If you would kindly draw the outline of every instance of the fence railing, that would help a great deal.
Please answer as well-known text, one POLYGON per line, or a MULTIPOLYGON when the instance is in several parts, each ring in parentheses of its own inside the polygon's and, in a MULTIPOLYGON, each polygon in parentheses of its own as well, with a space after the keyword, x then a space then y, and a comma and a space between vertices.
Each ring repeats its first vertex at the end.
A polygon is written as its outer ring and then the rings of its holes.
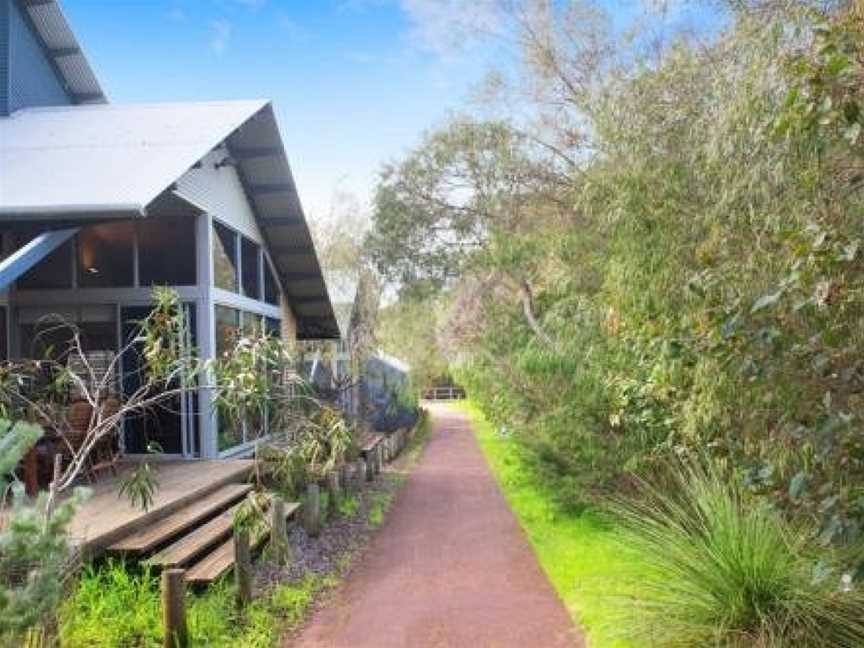
POLYGON ((422 395, 423 399, 428 400, 460 400, 465 398, 465 391, 463 388, 456 386, 446 386, 444 387, 436 387, 425 390, 422 395))

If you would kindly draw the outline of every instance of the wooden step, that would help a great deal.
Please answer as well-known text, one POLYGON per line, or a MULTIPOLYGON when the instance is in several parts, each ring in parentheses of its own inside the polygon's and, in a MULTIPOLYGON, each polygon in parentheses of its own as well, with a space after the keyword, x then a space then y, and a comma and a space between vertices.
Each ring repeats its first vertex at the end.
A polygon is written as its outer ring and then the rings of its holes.
POLYGON ((241 499, 254 487, 250 484, 240 484, 232 483, 222 487, 198 501, 173 513, 109 546, 108 551, 132 554, 140 554, 148 552, 186 530, 193 527, 241 499))
MULTIPOLYGON (((235 560, 234 538, 232 537, 216 548, 186 571, 186 581, 193 584, 206 585, 212 583, 233 567, 235 560)), ((261 531, 250 543, 253 550, 259 547, 267 537, 267 533, 261 531)))
MULTIPOLYGON (((233 567, 235 561, 234 540, 232 536, 186 571, 186 581, 193 584, 207 585, 212 583, 233 567)), ((286 503, 286 519, 289 519, 300 510, 301 504, 296 502, 286 503)), ((252 541, 252 549, 259 548, 268 537, 267 531, 261 531, 252 541)))
POLYGON ((225 539, 232 531, 234 513, 241 504, 236 504, 226 511, 220 514, 149 558, 146 563, 163 568, 177 567, 186 564, 212 546, 225 539))

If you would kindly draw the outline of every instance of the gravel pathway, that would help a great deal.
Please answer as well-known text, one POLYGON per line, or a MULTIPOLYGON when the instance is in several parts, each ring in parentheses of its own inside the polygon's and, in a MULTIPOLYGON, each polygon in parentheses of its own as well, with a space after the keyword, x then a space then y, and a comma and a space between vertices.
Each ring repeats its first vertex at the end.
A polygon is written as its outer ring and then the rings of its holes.
POLYGON ((564 607, 537 564, 535 556, 496 485, 465 417, 444 408, 432 407, 433 429, 427 448, 398 497, 385 522, 339 592, 318 610, 304 630, 284 645, 307 648, 390 647, 421 648, 585 647, 584 641, 571 622, 564 607))

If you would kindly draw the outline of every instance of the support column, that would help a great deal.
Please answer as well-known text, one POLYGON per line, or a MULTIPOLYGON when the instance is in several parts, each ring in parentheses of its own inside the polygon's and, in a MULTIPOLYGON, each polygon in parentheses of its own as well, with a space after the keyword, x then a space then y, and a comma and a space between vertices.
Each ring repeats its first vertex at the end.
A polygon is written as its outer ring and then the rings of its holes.
MULTIPOLYGON (((215 358, 215 338, 213 301, 212 218, 209 214, 202 214, 196 217, 196 265, 198 289, 197 308, 197 345, 202 359, 215 358)), ((202 458, 214 458, 218 456, 217 423, 213 394, 209 389, 200 389, 199 394, 199 435, 200 453, 202 458)), ((210 376, 205 376, 203 380, 208 383, 212 382, 210 376)))

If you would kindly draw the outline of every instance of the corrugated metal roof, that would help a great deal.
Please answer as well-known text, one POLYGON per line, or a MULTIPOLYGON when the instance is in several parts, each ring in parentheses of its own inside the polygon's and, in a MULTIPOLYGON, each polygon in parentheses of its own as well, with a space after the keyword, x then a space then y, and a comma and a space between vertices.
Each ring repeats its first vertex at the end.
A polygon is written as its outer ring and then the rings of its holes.
POLYGON ((107 100, 104 93, 63 13, 59 3, 54 0, 19 0, 20 5, 30 19, 47 54, 62 77, 71 98, 76 103, 105 103, 107 100))
POLYGON ((96 211, 141 212, 161 193, 202 157, 266 105, 266 101, 241 101, 237 102, 132 105, 107 104, 80 106, 26 108, 0 120, 0 218, 6 219, 38 214, 54 218, 64 214, 85 214, 96 211))
POLYGON ((129 105, 112 104, 24 109, 0 119, 0 220, 49 220, 78 221, 91 218, 144 216, 149 205, 212 149, 226 145, 226 163, 236 166, 281 280, 291 299, 301 338, 336 338, 339 331, 270 102, 262 100, 242 101, 129 105))

